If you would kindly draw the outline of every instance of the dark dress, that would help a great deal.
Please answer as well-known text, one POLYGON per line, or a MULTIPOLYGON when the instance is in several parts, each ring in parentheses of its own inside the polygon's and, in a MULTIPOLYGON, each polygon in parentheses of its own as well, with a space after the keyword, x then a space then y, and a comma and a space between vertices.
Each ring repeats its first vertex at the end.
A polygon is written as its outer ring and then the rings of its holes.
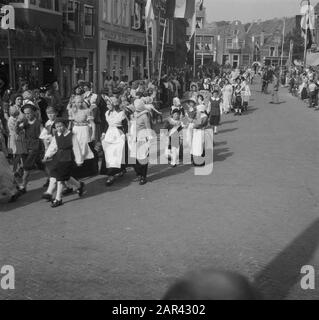
POLYGON ((235 109, 243 110, 242 109, 242 99, 241 90, 241 86, 237 86, 235 90, 235 109))
POLYGON ((41 133, 41 128, 42 124, 39 120, 35 120, 35 122, 31 124, 26 121, 24 126, 25 132, 25 138, 27 150, 28 154, 24 162, 24 168, 27 172, 36 168, 43 170, 44 166, 41 160, 43 152, 43 147, 42 142, 39 138, 41 133))
POLYGON ((220 109, 221 99, 219 98, 216 100, 215 100, 211 98, 210 100, 211 104, 211 111, 209 119, 209 122, 211 126, 218 126, 220 125, 221 115, 220 109))
POLYGON ((70 179, 72 175, 72 171, 75 166, 73 150, 72 135, 71 131, 65 136, 56 134, 55 137, 57 145, 58 150, 56 154, 54 155, 53 160, 51 165, 50 176, 55 179, 59 182, 64 182, 70 179))

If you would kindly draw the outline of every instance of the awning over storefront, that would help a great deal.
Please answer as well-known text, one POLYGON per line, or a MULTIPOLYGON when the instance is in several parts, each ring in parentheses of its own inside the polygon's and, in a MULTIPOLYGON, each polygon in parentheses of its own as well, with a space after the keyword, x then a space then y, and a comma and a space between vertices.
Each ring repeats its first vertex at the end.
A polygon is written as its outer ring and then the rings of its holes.
POLYGON ((319 66, 319 52, 315 53, 311 53, 307 54, 307 65, 312 66, 312 67, 319 66))

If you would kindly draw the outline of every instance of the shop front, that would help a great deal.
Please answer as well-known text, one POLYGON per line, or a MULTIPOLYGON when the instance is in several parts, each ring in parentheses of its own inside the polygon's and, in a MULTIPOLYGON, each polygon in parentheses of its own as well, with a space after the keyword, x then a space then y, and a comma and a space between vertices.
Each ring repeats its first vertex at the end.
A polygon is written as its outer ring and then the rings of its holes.
POLYGON ((144 78, 146 65, 146 43, 145 34, 141 32, 128 31, 126 32, 112 29, 114 30, 102 30, 100 33, 101 44, 100 42, 100 54, 99 69, 102 73, 100 77, 100 85, 102 86, 107 76, 116 77, 128 81, 132 81, 144 78))
POLYGON ((71 50, 64 50, 61 65, 60 76, 61 90, 61 94, 63 98, 67 98, 71 96, 74 86, 81 80, 89 82, 95 84, 95 74, 96 72, 94 66, 94 51, 84 50, 79 50, 75 52, 71 50))

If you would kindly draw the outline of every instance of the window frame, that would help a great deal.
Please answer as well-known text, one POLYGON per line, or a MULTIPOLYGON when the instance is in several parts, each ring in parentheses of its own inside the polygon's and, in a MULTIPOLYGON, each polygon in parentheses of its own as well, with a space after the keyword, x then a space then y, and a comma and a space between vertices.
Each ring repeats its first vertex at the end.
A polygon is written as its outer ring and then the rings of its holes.
POLYGON ((84 38, 94 38, 95 36, 95 32, 94 15, 95 15, 94 6, 88 4, 84 4, 83 9, 83 34, 84 38), (92 20, 92 26, 91 24, 92 29, 92 33, 91 35, 87 35, 86 32, 86 25, 85 21, 86 15, 86 9, 91 9, 92 11, 92 16, 91 14, 92 20))
POLYGON ((63 20, 70 28, 73 32, 78 34, 81 33, 81 4, 79 0, 67 0, 66 5, 67 10, 65 11, 63 8, 63 20), (71 13, 72 12, 68 10, 69 3, 73 2, 73 10, 74 18, 75 18, 75 12, 74 5, 77 4, 78 6, 78 18, 77 22, 78 22, 76 25, 75 19, 74 20, 74 29, 70 27, 69 20, 69 13, 71 13), (65 18, 66 16, 66 20, 65 18))

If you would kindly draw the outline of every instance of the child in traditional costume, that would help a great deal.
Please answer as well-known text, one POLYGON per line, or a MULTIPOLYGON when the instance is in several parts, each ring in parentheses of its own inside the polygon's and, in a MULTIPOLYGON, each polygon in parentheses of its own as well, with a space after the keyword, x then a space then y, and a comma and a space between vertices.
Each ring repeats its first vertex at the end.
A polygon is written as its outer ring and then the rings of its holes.
POLYGON ((243 107, 243 111, 248 111, 249 101, 250 101, 251 93, 250 87, 246 79, 244 79, 242 85, 242 93, 243 107))
POLYGON ((147 182, 148 165, 149 159, 150 145, 152 138, 151 121, 151 117, 150 112, 146 109, 145 104, 142 99, 138 99, 134 101, 135 114, 132 120, 131 133, 131 138, 133 143, 131 143, 131 157, 136 158, 136 163, 134 167, 140 185, 145 185, 147 182))
POLYGON ((242 97, 242 93, 243 89, 241 84, 241 80, 242 79, 238 78, 236 84, 234 92, 235 100, 235 115, 242 115, 242 110, 243 106, 242 104, 243 102, 242 97))
POLYGON ((118 175, 122 176, 125 173, 127 149, 126 136, 125 136, 128 130, 128 124, 125 112, 120 109, 120 100, 114 97, 111 97, 108 102, 108 110, 105 115, 108 126, 107 130, 102 136, 102 144, 104 152, 104 157, 102 165, 101 173, 107 175, 106 185, 111 186, 115 181, 115 176, 118 175))
POLYGON ((181 104, 181 102, 179 98, 177 97, 176 96, 173 100, 173 106, 171 108, 171 115, 173 114, 174 110, 178 110, 180 112, 180 116, 182 117, 186 117, 184 116, 186 115, 184 107, 181 104))
POLYGON ((218 134, 218 128, 220 124, 221 118, 221 112, 222 114, 221 108, 222 104, 222 100, 219 95, 219 91, 215 90, 211 99, 210 100, 210 105, 209 124, 213 127, 214 133, 214 134, 218 134))
POLYGON ((26 146, 27 152, 27 156, 23 164, 24 169, 23 180, 22 184, 18 187, 21 194, 25 194, 27 185, 29 181, 30 172, 37 166, 37 168, 42 170, 44 167, 41 160, 43 149, 42 141, 39 138, 43 129, 41 121, 37 119, 37 108, 31 104, 27 104, 22 107, 22 111, 26 118, 23 122, 19 123, 18 126, 19 130, 24 130, 25 136, 26 146))
POLYGON ((193 122, 193 126, 192 143, 191 152, 192 164, 195 166, 205 166, 205 160, 202 159, 205 157, 205 130, 208 124, 208 120, 207 109, 205 105, 201 104, 197 106, 197 112, 196 117, 193 122))
POLYGON ((8 146, 9 152, 13 157, 13 171, 16 176, 22 174, 19 173, 23 166, 23 160, 27 153, 26 145, 25 141, 24 132, 19 130, 18 126, 20 113, 19 109, 15 106, 11 106, 9 109, 9 114, 10 116, 8 122, 9 137, 8 142, 8 146))
POLYGON ((175 168, 179 163, 180 150, 182 147, 182 131, 184 127, 182 121, 180 120, 181 118, 181 111, 175 108, 172 112, 172 116, 164 122, 164 129, 168 130, 168 136, 169 138, 167 151, 167 155, 170 161, 170 165, 175 168))
POLYGON ((67 120, 61 119, 55 119, 55 126, 56 132, 44 157, 43 162, 48 162, 49 159, 52 159, 50 166, 50 183, 47 191, 42 198, 53 202, 52 203, 51 208, 56 208, 64 204, 62 200, 64 184, 66 181, 69 185, 73 185, 77 190, 79 197, 82 197, 85 191, 85 187, 84 183, 78 181, 72 177, 72 171, 76 163, 78 166, 82 165, 82 159, 78 152, 74 151, 80 148, 76 139, 70 130, 67 129, 67 120), (56 195, 53 201, 53 194, 56 188, 56 195))
MULTIPOLYGON (((56 132, 54 124, 57 117, 57 111, 52 107, 48 107, 46 110, 46 116, 48 119, 44 126, 44 127, 41 133, 40 138, 43 142, 45 150, 46 152, 49 147, 52 140, 56 132)), ((43 187, 46 188, 49 186, 50 177, 48 168, 47 165, 45 170, 47 175, 47 180, 43 187)))

